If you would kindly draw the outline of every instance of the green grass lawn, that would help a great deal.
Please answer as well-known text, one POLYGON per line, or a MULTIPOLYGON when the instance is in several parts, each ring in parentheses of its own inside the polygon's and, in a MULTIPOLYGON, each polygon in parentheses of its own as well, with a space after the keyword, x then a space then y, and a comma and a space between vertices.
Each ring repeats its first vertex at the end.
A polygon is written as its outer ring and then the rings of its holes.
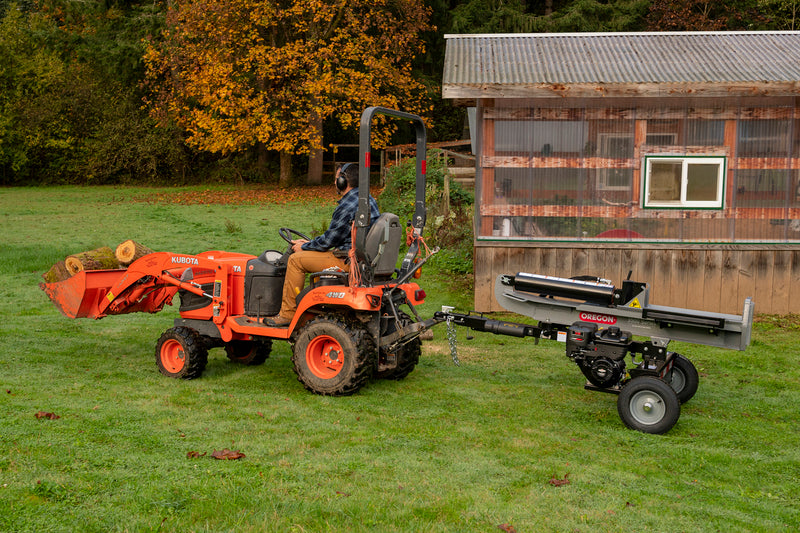
MULTIPOLYGON (((416 370, 402 382, 375 381, 350 398, 319 397, 305 391, 292 372, 289 345, 279 341, 264 366, 244 367, 230 363, 221 349, 212 350, 206 372, 196 381, 171 380, 158 373, 154 357, 155 342, 178 314, 173 306, 156 315, 138 314, 108 317, 100 321, 65 319, 38 288, 41 274, 65 255, 134 239, 158 251, 194 253, 215 249, 251 253, 286 247, 276 233, 282 225, 309 232, 326 224, 335 204, 324 196, 242 195, 232 189, 0 188, 0 310, 2 314, 0 370, 0 532, 69 531, 297 531, 518 531, 796 531, 800 526, 800 361, 797 354, 800 332, 794 320, 761 320, 755 327, 752 346, 744 353, 680 344, 670 346, 693 360, 701 375, 700 387, 669 434, 657 436, 627 430, 617 416, 615 396, 584 391, 581 372, 564 356, 562 344, 476 333, 458 332, 460 367, 452 363, 443 325, 438 327, 416 370), (245 454, 240 460, 214 460, 211 453, 228 448, 245 454), (54 413, 58 419, 36 418, 36 412, 54 413)), ((435 258, 420 281, 430 297, 420 311, 427 317, 445 303, 467 311, 472 300, 468 284, 436 271, 435 258)))

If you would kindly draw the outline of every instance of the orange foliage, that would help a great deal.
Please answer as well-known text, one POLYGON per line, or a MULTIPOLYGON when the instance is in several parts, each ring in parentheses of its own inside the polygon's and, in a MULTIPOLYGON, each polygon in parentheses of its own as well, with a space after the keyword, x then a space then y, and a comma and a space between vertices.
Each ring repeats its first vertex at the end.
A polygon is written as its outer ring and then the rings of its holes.
MULTIPOLYGON (((203 150, 226 154, 239 151, 260 143, 268 149, 289 153, 305 153, 323 147, 319 118, 335 117, 345 128, 356 126, 362 109, 371 105, 383 105, 425 115, 429 109, 423 84, 411 76, 411 59, 424 51, 420 33, 432 29, 427 22, 431 11, 419 0, 177 0, 167 13, 167 28, 158 40, 148 41, 145 59, 153 114, 161 121, 176 120, 188 133, 189 143, 203 150)), ((376 138, 376 147, 387 137, 387 129, 375 128, 384 138, 376 138)))

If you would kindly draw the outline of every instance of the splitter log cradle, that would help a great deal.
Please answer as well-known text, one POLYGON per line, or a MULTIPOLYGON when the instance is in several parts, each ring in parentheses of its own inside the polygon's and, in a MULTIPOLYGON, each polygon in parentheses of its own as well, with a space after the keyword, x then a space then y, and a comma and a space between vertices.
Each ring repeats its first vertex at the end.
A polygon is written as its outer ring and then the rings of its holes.
POLYGON ((753 302, 749 297, 745 301, 742 315, 723 314, 649 304, 649 288, 646 283, 624 280, 621 289, 602 279, 590 277, 570 279, 525 273, 498 276, 495 286, 495 296, 500 305, 506 310, 538 320, 538 326, 491 319, 477 314, 458 314, 449 309, 435 314, 435 319, 475 330, 510 336, 540 338, 566 342, 566 355, 578 365, 587 380, 586 389, 619 394, 618 409, 621 419, 630 428, 649 433, 665 433, 674 426, 680 415, 680 405, 692 398, 698 387, 698 372, 685 356, 666 350, 672 340, 743 351, 750 343, 753 315, 753 302), (647 338, 634 341, 634 336, 647 338), (631 367, 625 360, 630 355, 631 367))

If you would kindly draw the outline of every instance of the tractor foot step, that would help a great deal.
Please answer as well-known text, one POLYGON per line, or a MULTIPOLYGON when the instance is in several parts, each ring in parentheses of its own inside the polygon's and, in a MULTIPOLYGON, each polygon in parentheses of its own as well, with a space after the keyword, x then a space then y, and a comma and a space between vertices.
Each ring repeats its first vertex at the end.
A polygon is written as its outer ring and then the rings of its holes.
POLYGON ((245 316, 241 316, 234 318, 234 322, 238 325, 244 327, 260 327, 265 328, 274 329, 274 327, 263 323, 259 319, 245 316))

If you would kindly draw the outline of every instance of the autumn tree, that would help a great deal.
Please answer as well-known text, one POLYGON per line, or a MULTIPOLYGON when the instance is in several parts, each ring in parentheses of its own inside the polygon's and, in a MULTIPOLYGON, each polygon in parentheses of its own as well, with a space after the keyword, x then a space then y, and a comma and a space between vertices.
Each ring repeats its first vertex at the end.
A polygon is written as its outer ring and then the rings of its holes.
POLYGON ((254 146, 281 153, 281 183, 289 181, 291 154, 310 154, 323 148, 322 127, 324 120, 334 118, 346 129, 357 124, 362 108, 371 105, 383 105, 422 114, 428 110, 423 85, 412 76, 411 61, 424 48, 419 33, 428 30, 429 10, 418 0, 178 0, 167 13, 167 27, 159 39, 150 41, 145 57, 149 81, 154 91, 150 101, 154 115, 164 123, 173 120, 186 130, 188 143, 202 150, 223 154, 239 152, 254 146))
POLYGON ((770 29, 770 22, 764 14, 759 0, 723 0, 719 1, 697 0, 653 0, 647 19, 647 29, 651 31, 718 31, 757 30, 770 29))

